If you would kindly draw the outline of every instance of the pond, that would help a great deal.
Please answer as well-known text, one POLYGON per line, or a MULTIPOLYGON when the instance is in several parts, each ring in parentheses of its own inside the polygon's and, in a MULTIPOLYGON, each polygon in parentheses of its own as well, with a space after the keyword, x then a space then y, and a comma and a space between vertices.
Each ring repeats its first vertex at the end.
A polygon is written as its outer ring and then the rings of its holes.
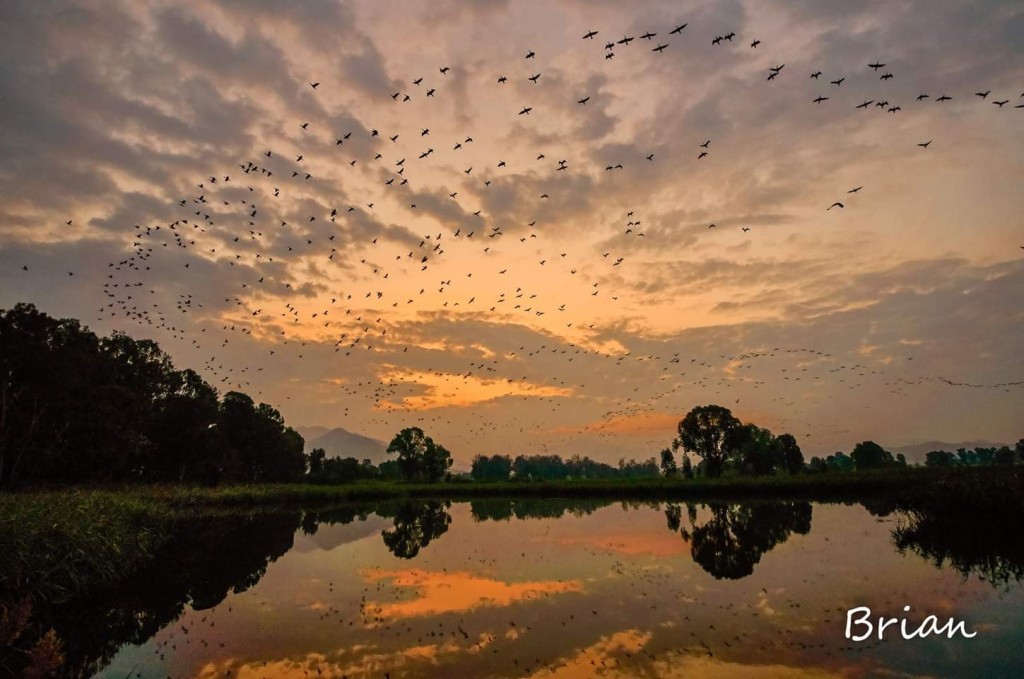
POLYGON ((516 499, 464 502, 414 501, 266 513, 205 514, 185 522, 153 568, 124 585, 54 613, 74 673, 104 677, 603 677, 1018 676, 1024 663, 1024 554, 1018 537, 997 537, 999 525, 955 512, 916 513, 863 504, 823 504, 786 500, 734 504, 636 503, 516 499), (848 609, 870 607, 873 616, 906 618, 911 631, 929 614, 962 621, 974 638, 935 636, 905 640, 895 626, 860 643, 845 637, 848 609))

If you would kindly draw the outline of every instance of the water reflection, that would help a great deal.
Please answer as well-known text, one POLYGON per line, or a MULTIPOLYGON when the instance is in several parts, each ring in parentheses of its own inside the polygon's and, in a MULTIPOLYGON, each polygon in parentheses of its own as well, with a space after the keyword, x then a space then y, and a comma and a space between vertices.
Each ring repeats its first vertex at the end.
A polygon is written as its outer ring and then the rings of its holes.
POLYGON ((66 676, 227 676, 315 676, 384 676, 385 671, 428 676, 591 676, 594 666, 609 676, 672 675, 677 667, 699 672, 763 670, 766 676, 780 676, 805 667, 838 672, 852 662, 869 674, 883 667, 945 672, 946 646, 853 647, 841 637, 841 612, 854 605, 873 605, 895 615, 905 602, 973 615, 975 625, 991 617, 993 629, 973 649, 995 639, 990 676, 1015 658, 1006 649, 1019 648, 1024 558, 1024 540, 973 514, 942 506, 906 508, 891 502, 815 506, 803 501, 686 504, 489 498, 468 503, 416 500, 265 513, 201 515, 183 521, 151 566, 122 586, 67 605, 40 606, 41 624, 54 627, 65 645, 66 676), (993 583, 1010 598, 992 600, 993 583))
MULTIPOLYGON (((1024 541, 1015 535, 1016 531, 1008 527, 1005 521, 991 516, 979 516, 953 504, 922 508, 916 508, 898 512, 899 523, 892 533, 894 545, 902 553, 911 552, 941 568, 949 566, 965 578, 975 575, 996 585, 1006 586, 1024 581, 1024 541)), ((1013 522, 1019 515, 1003 517, 1013 522)))
POLYGON ((199 516, 182 525, 152 563, 135 577, 108 591, 104 591, 72 604, 53 608, 47 625, 54 627, 65 648, 65 670, 68 676, 89 676, 108 663, 122 644, 142 644, 160 630, 181 617, 186 610, 203 611, 217 606, 231 593, 242 592, 259 583, 269 564, 290 551, 301 514, 294 512, 280 514, 199 516))
POLYGON ((451 503, 447 501, 430 500, 420 502, 408 501, 401 504, 394 515, 394 525, 392 529, 383 531, 382 536, 384 543, 392 554, 400 558, 409 559, 415 558, 423 548, 429 545, 431 541, 440 537, 447 532, 452 519, 447 510, 451 503))
POLYGON ((693 503, 686 505, 690 528, 681 528, 681 508, 671 503, 664 509, 669 530, 679 531, 684 539, 690 542, 693 561, 714 577, 720 579, 737 579, 749 576, 764 554, 785 541, 792 533, 807 534, 811 528, 812 508, 810 502, 755 502, 744 504, 711 503, 707 506, 711 517, 699 522, 697 508, 693 503))

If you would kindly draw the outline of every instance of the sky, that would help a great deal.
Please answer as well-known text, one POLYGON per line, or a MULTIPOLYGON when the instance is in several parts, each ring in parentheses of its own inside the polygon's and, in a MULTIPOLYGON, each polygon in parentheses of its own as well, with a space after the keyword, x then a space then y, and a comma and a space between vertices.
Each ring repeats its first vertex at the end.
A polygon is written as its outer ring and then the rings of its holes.
POLYGON ((807 457, 846 449, 867 438, 892 447, 932 440, 1013 442, 1024 436, 1024 191, 1024 9, 1019 2, 657 1, 634 7, 612 2, 366 2, 255 0, 99 3, 41 0, 2 4, 0 19, 0 309, 28 301, 52 316, 78 318, 98 334, 120 331, 158 341, 178 366, 195 368, 222 393, 236 388, 277 407, 290 425, 339 427, 387 441, 405 426, 420 426, 464 465, 477 453, 589 455, 604 461, 651 457, 672 441, 678 420, 695 405, 722 404, 742 420, 796 436, 807 457))

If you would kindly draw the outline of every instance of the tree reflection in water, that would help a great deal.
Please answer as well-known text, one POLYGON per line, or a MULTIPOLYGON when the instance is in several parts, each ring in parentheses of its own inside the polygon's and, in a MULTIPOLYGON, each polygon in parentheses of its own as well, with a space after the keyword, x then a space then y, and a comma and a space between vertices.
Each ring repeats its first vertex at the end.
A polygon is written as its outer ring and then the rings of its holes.
MULTIPOLYGON (((897 512, 897 526, 892 533, 893 543, 900 553, 913 552, 938 568, 951 567, 965 579, 974 574, 996 586, 1008 587, 1011 583, 1024 581, 1024 539, 1004 522, 994 519, 992 515, 952 503, 947 504, 929 503, 933 506, 904 509, 897 512)), ((1018 511, 1004 516, 1020 515, 1018 511)))
MULTIPOLYGON (((122 644, 140 644, 177 619, 189 608, 201 610, 217 606, 231 593, 240 593, 257 584, 270 564, 290 550, 296 533, 312 534, 325 524, 348 524, 375 515, 392 521, 394 526, 381 532, 382 543, 398 558, 412 559, 450 530, 450 502, 435 500, 410 501, 259 513, 231 513, 201 514, 181 519, 171 539, 147 567, 119 586, 66 603, 34 601, 37 633, 53 627, 64 644, 64 676, 90 676, 107 664, 122 644)), ((898 523, 891 537, 898 551, 914 553, 941 568, 952 568, 965 577, 976 574, 996 586, 1024 580, 1024 539, 992 516, 1017 516, 1022 506, 978 508, 938 500, 909 503, 889 499, 861 503, 873 516, 897 515, 898 523)), ((806 501, 759 501, 735 504, 713 502, 705 504, 651 503, 644 506, 663 508, 667 528, 690 541, 693 560, 716 579, 739 579, 750 575, 763 555, 795 534, 809 533, 813 507, 806 501)), ((608 500, 493 499, 471 501, 469 510, 475 521, 503 521, 588 515, 615 502, 608 500)), ((600 523, 590 523, 593 530, 601 531, 600 523)))
POLYGON ((698 525, 697 507, 693 504, 686 505, 690 528, 681 528, 681 507, 670 503, 665 511, 668 528, 674 532, 679 531, 683 538, 691 543, 691 553, 693 560, 716 579, 738 579, 751 575, 761 556, 786 540, 792 533, 806 534, 810 531, 812 508, 809 502, 757 502, 742 504, 711 503, 706 506, 712 517, 698 525))
POLYGON ((389 551, 399 558, 411 559, 417 556, 420 550, 425 547, 433 540, 446 533, 451 522, 451 517, 448 511, 450 501, 427 500, 429 501, 409 501, 399 505, 393 516, 394 528, 382 532, 382 538, 389 551))

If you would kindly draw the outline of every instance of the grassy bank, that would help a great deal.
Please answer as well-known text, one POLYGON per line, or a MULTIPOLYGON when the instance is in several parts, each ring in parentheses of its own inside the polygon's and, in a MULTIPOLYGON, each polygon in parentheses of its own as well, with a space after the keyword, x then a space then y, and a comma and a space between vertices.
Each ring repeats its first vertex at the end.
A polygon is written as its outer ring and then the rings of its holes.
POLYGON ((792 498, 825 501, 845 501, 882 496, 899 501, 940 493, 945 496, 980 502, 986 497, 1024 492, 1024 467, 946 468, 912 468, 812 475, 738 476, 714 479, 703 478, 691 480, 658 478, 594 480, 586 479, 540 482, 445 482, 433 484, 419 484, 395 482, 360 482, 338 485, 286 484, 228 486, 212 488, 192 487, 133 487, 125 491, 174 507, 251 506, 282 504, 315 504, 410 498, 468 499, 491 497, 579 498, 595 497, 621 499, 717 499, 740 500, 759 497, 792 498))
POLYGON ((125 577, 150 558, 169 535, 172 511, 167 505, 132 493, 72 490, 71 491, 0 494, 0 594, 29 595, 33 600, 62 601, 76 596, 89 587, 113 584, 125 577))

